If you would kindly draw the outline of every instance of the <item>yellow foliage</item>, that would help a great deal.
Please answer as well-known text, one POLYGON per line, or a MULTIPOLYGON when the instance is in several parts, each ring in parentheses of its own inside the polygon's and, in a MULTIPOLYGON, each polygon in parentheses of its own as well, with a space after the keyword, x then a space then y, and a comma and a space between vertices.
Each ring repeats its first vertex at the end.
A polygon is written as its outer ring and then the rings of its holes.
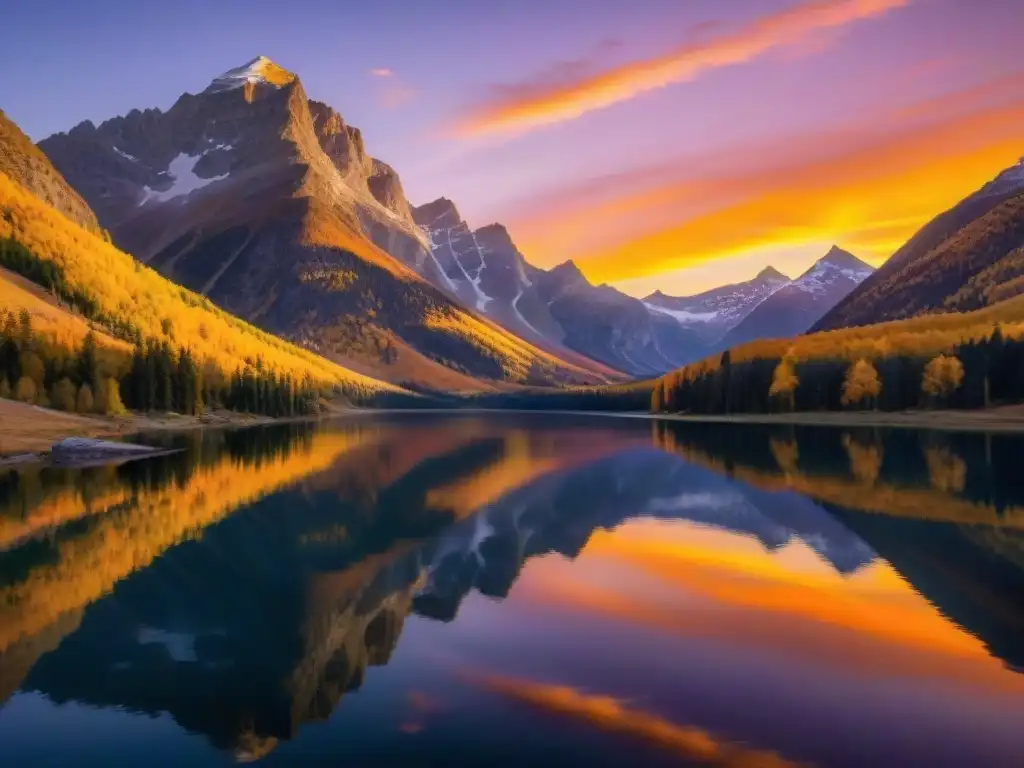
MULTIPOLYGON (((760 340, 737 346, 730 350, 731 363, 735 364, 753 360, 783 358, 793 363, 823 360, 855 361, 864 360, 871 362, 894 356, 918 357, 948 354, 965 342, 987 340, 998 326, 1005 339, 1024 338, 1024 296, 1018 296, 975 311, 932 314, 878 324, 810 334, 789 339, 760 340)), ((692 380, 717 369, 721 355, 717 354, 668 374, 670 382, 692 380)))
POLYGON ((51 400, 53 407, 59 410, 67 412, 74 412, 76 404, 76 389, 71 380, 65 377, 58 381, 53 390, 51 400))
POLYGON ((857 480, 869 486, 874 486, 879 476, 882 462, 882 449, 877 445, 859 443, 848 435, 843 435, 842 441, 850 460, 851 472, 857 480))
MULTIPOLYGON (((288 454, 271 460, 244 462, 226 453, 216 464, 197 467, 184 484, 171 483, 156 490, 142 487, 124 495, 114 491, 89 507, 95 521, 85 534, 56 540, 53 559, 33 567, 22 579, 0 586, 0 654, 24 636, 36 634, 69 612, 80 609, 109 592, 117 581, 146 566, 170 546, 199 534, 205 527, 225 517, 235 509, 332 465, 343 453, 360 445, 368 435, 357 433, 318 433, 307 446, 296 445, 288 454)), ((20 539, 27 533, 39 529, 38 524, 59 522, 63 515, 81 516, 84 511, 81 501, 75 506, 61 499, 61 509, 33 508, 28 521, 14 521, 20 529, 5 530, 0 524, 0 542, 20 539)))
POLYGON ((83 383, 78 391, 75 403, 75 410, 79 413, 86 414, 91 413, 94 409, 94 400, 91 388, 88 383, 83 383))
POLYGON ((799 380, 795 372, 792 362, 788 359, 783 359, 776 367, 773 375, 773 379, 769 390, 769 394, 774 397, 784 398, 791 409, 793 407, 795 390, 799 384, 799 380))
POLYGON ((23 375, 18 382, 15 391, 15 397, 18 401, 31 404, 37 399, 37 389, 35 384, 31 378, 23 375))
POLYGON ((966 471, 966 465, 963 459, 945 448, 930 447, 925 450, 925 455, 931 485, 939 491, 954 493, 961 493, 965 487, 966 471))
POLYGON ((939 355, 930 361, 925 367, 922 380, 922 391, 926 394, 937 397, 941 397, 950 394, 960 387, 963 381, 964 373, 963 367, 959 359, 953 356, 939 355))
POLYGON ((791 440, 783 441, 773 437, 770 440, 770 449, 780 468, 787 474, 795 474, 798 470, 797 465, 799 457, 799 449, 796 440, 791 440))
POLYGON ((102 406, 102 412, 108 416, 118 416, 126 414, 127 410, 123 403, 120 394, 120 389, 118 381, 113 378, 107 378, 100 383, 100 396, 98 401, 102 406))
MULTIPOLYGON (((187 346, 199 361, 211 361, 222 374, 230 374, 242 364, 262 359, 264 369, 300 380, 309 378, 318 386, 343 385, 353 390, 369 392, 395 388, 347 369, 263 331, 213 306, 206 298, 178 286, 91 233, 79 227, 0 173, 0 238, 14 238, 41 259, 59 265, 69 286, 87 291, 95 299, 103 315, 137 327, 145 340, 164 341, 173 328, 173 344, 178 352, 187 346)), ((89 327, 67 312, 60 345, 67 350, 77 348, 89 327)), ((105 367, 105 374, 117 374, 126 370, 130 346, 101 335, 96 341, 103 347, 119 346, 120 368, 105 367)), ((36 315, 33 311, 33 327, 38 331, 36 315)))
POLYGON ((27 377, 33 381, 37 389, 41 388, 44 382, 45 372, 44 364, 38 355, 31 351, 26 350, 21 353, 20 358, 20 364, 22 375, 27 377))
POLYGON ((877 372, 870 362, 861 358, 849 367, 843 386, 841 401, 843 405, 854 405, 878 397, 881 392, 881 382, 877 372))
POLYGON ((495 360, 501 366, 504 379, 521 382, 526 381, 532 371, 534 362, 539 361, 542 365, 565 366, 562 362, 552 355, 527 345, 516 337, 502 331, 483 320, 461 311, 435 309, 425 317, 425 326, 436 331, 441 331, 467 342, 477 348, 482 354, 491 355, 496 349, 500 356, 495 360))

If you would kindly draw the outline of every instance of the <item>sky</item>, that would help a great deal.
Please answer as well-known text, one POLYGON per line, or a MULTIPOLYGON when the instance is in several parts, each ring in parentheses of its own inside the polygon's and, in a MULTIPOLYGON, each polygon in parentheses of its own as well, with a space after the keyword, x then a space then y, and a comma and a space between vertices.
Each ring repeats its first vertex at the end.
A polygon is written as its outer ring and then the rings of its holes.
POLYGON ((529 262, 546 268, 572 258, 588 278, 642 297, 655 289, 678 296, 749 278, 769 264, 795 277, 835 244, 879 265, 919 227, 1024 156, 1024 13, 1021 0, 490 0, 377 0, 370 2, 320 0, 141 3, 134 0, 3 0, 0 23, 7 32, 0 54, 0 107, 36 141, 88 118, 97 123, 135 108, 169 108, 183 92, 199 92, 220 73, 262 54, 299 75, 309 96, 327 102, 364 133, 368 152, 396 167, 412 205, 449 197, 473 228, 502 221, 529 262))

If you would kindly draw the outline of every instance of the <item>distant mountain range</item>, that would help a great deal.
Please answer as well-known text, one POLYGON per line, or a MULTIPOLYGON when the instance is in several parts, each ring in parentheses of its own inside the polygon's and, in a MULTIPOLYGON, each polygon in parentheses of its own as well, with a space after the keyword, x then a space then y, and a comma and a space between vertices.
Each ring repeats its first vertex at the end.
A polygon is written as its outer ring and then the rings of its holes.
POLYGON ((724 336, 720 346, 726 348, 757 339, 790 337, 805 333, 824 315, 873 273, 873 268, 848 252, 833 246, 828 253, 797 278, 772 293, 724 336))
POLYGON ((881 267, 815 325, 815 330, 827 330, 899 319, 932 312, 974 310, 1024 293, 1024 162, 1023 158, 1018 164, 1003 171, 983 187, 925 225, 881 267))
POLYGON ((693 296, 675 297, 666 295, 659 290, 646 297, 644 301, 650 310, 670 316, 685 327, 694 330, 706 344, 716 344, 731 330, 741 322, 762 302, 790 282, 790 278, 772 267, 767 267, 751 280, 716 288, 693 296))
POLYGON ((473 232, 460 215, 454 203, 444 197, 413 209, 413 219, 423 228, 441 274, 440 286, 518 335, 573 361, 581 355, 632 375, 643 376, 664 371, 692 359, 701 342, 685 328, 661 315, 652 315, 639 300, 608 286, 592 286, 572 260, 546 271, 528 263, 502 224, 491 224, 473 232))
POLYGON ((701 340, 704 354, 720 351, 739 344, 759 339, 788 337, 805 333, 824 315, 873 272, 872 267, 838 246, 834 247, 794 281, 770 266, 749 281, 725 286, 690 297, 670 297, 657 290, 643 301, 650 311, 671 317, 701 340))

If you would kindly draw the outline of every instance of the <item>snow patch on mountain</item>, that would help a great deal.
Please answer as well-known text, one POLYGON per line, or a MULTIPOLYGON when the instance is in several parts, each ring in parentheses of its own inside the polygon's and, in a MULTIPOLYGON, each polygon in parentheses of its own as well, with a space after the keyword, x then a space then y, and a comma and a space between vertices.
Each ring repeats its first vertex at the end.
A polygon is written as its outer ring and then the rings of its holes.
POLYGON ((868 277, 873 271, 869 268, 860 268, 837 265, 825 259, 821 259, 809 271, 791 284, 799 290, 816 294, 826 294, 838 281, 845 280, 858 284, 868 277))
POLYGON ((188 195, 216 181, 227 178, 229 174, 206 178, 200 177, 194 173, 194 167, 197 161, 196 157, 181 153, 171 161, 163 175, 170 177, 173 183, 170 188, 163 190, 155 190, 148 186, 143 187, 144 196, 138 205, 142 206, 152 201, 165 202, 174 198, 188 195))
POLYGON ((692 324, 712 322, 720 318, 720 313, 716 311, 702 312, 698 312, 683 310, 671 309, 647 302, 644 302, 645 307, 650 311, 665 315, 672 317, 684 325, 692 324))
POLYGON ((139 162, 138 158, 131 155, 114 146, 113 149, 116 153, 128 160, 137 163, 139 162))

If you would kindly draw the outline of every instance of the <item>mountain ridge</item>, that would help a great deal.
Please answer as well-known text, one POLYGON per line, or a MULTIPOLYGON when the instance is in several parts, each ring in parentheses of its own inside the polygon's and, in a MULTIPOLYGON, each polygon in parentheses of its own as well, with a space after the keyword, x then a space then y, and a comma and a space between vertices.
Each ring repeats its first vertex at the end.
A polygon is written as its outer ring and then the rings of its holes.
POLYGON ((1017 164, 1004 170, 976 191, 926 223, 867 280, 816 323, 815 330, 828 330, 900 319, 923 313, 977 309, 1024 292, 1024 174, 1023 157, 1017 164))
POLYGON ((83 123, 38 144, 87 201, 94 202, 100 221, 110 228, 115 242, 167 276, 252 322, 373 377, 426 388, 483 389, 509 384, 599 383, 616 374, 581 358, 571 363, 509 332, 482 313, 460 306, 445 285, 423 231, 413 220, 396 171, 366 152, 362 132, 346 123, 336 109, 307 97, 299 77, 279 75, 270 61, 251 62, 212 80, 213 89, 181 96, 169 110, 135 110, 97 125, 83 123), (270 81, 260 73, 275 72, 270 81))

